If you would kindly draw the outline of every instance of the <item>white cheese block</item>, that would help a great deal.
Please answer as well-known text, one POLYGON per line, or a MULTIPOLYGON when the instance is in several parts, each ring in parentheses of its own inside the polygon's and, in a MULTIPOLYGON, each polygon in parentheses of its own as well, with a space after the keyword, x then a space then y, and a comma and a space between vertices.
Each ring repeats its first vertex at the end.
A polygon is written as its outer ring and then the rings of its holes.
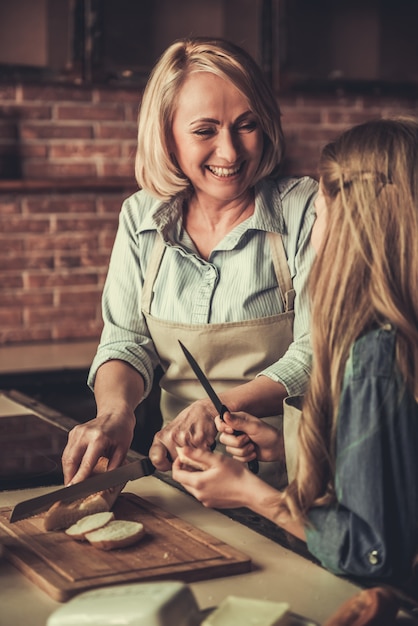
POLYGON ((227 596, 219 605, 202 623, 200 626, 290 626, 291 622, 291 617, 289 611, 289 604, 283 602, 279 603, 233 596, 227 596))
POLYGON ((201 619, 196 601, 190 589, 186 584, 176 581, 165 581, 152 583, 138 583, 105 587, 82 593, 66 603, 58 609, 49 617, 46 626, 174 626, 199 626, 201 619))

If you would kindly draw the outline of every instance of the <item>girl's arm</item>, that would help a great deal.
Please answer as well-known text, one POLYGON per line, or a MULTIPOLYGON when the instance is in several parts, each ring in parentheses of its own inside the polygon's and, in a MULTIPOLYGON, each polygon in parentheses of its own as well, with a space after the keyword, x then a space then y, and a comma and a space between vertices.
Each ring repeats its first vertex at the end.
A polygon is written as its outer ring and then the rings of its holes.
POLYGON ((282 494, 249 471, 244 464, 223 454, 210 452, 195 448, 185 447, 180 450, 181 460, 178 456, 173 464, 173 478, 180 483, 197 499, 206 507, 217 508, 231 508, 246 507, 268 519, 299 538, 305 540, 303 525, 290 519, 283 515, 281 504, 282 494), (199 471, 191 471, 191 466, 203 468, 199 471))
POLYGON ((337 501, 335 505, 325 508, 315 507, 308 515, 313 526, 307 528, 307 542, 309 550, 328 568, 336 573, 358 576, 388 578, 408 575, 412 560, 418 548, 418 454, 418 405, 407 391, 396 370, 394 361, 395 347, 395 333, 380 329, 361 338, 355 345, 347 365, 338 421, 336 470, 335 482, 337 501))

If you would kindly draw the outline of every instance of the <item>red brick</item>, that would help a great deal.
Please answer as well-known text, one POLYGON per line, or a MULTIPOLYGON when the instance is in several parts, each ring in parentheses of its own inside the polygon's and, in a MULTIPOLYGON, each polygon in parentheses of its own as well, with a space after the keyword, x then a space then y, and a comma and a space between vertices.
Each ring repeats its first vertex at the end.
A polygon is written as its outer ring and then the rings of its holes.
POLYGON ((30 289, 52 287, 73 287, 89 285, 100 285, 100 277, 96 272, 92 273, 80 272, 75 271, 73 272, 60 273, 56 271, 56 272, 39 273, 25 272, 24 279, 25 288, 30 289))
MULTIPOLYGON (((0 255, 7 253, 13 252, 18 253, 22 252, 24 248, 24 239, 19 237, 0 236, 0 255)), ((0 223, 0 231, 1 229, 1 225, 0 223)))
POLYGON ((70 218, 58 217, 56 224, 56 230, 58 231, 86 232, 99 233, 105 229, 115 231, 117 227, 118 219, 117 215, 108 217, 101 215, 101 216, 89 218, 70 218))
POLYGON ((96 163, 67 163, 53 164, 39 160, 31 162, 28 161, 23 164, 23 170, 26 178, 42 179, 54 178, 97 177, 96 163))
POLYGON ((0 285, 1 289, 23 289, 23 278, 21 274, 8 274, 4 273, 0 278, 0 285))
POLYGON ((22 326, 23 318, 21 309, 13 307, 5 309, 0 308, 0 327, 4 326, 9 327, 15 327, 22 326))
POLYGON ((78 124, 78 125, 71 124, 67 125, 61 124, 57 124, 51 125, 50 123, 46 124, 21 123, 20 128, 20 135, 22 139, 61 139, 65 138, 70 139, 91 139, 93 136, 93 127, 87 124, 83 125, 78 124))
POLYGON ((123 140, 136 141, 137 135, 137 128, 136 124, 107 124, 103 123, 98 126, 97 130, 96 135, 98 139, 110 139, 123 140))
POLYGON ((102 103, 116 102, 123 103, 138 103, 140 98, 139 92, 137 88, 123 89, 109 87, 108 89, 99 89, 94 92, 95 100, 102 103))
POLYGON ((52 110, 50 106, 43 104, 29 105, 12 104, 14 105, 4 105, 0 107, 1 114, 3 118, 14 118, 16 122, 25 119, 51 119, 52 114, 52 110))
POLYGON ((124 177, 134 177, 134 164, 133 159, 128 159, 124 164, 121 159, 117 164, 116 162, 112 164, 108 163, 104 163, 101 168, 99 164, 99 171, 102 176, 107 177, 113 176, 124 177))
POLYGON ((35 214, 37 213, 56 214, 67 213, 65 214, 76 213, 85 213, 94 214, 96 211, 96 201, 94 196, 90 196, 86 194, 77 195, 67 194, 61 194, 59 195, 52 195, 36 197, 32 196, 25 203, 25 213, 35 214))
POLYGON ((39 325, 43 323, 51 323, 55 325, 57 321, 63 324, 68 322, 71 324, 75 323, 80 324, 80 320, 95 320, 96 316, 96 308, 94 307, 81 305, 77 302, 77 306, 69 307, 63 307, 63 306, 44 308, 40 307, 32 307, 25 312, 26 323, 29 325, 39 325))
POLYGON ((50 222, 49 218, 28 218, 21 216, 15 216, 13 215, 6 218, 0 218, 0 231, 4 233, 31 233, 35 232, 40 233, 49 233, 50 229, 50 222))
POLYGON ((24 329, 2 328, 0 330, 0 345, 31 342, 42 341, 47 341, 52 339, 52 333, 50 328, 34 329, 24 329))
POLYGON ((16 97, 16 86, 12 85, 0 84, 0 101, 10 100, 14 101, 16 97))
POLYGON ((39 291, 22 292, 16 291, 3 291, 0 301, 0 307, 2 308, 10 306, 31 306, 35 307, 42 306, 52 306, 53 302, 53 296, 51 292, 40 293, 39 291))
POLYGON ((54 103, 58 101, 82 101, 90 102, 92 99, 92 93, 90 87, 75 87, 71 85, 63 85, 59 86, 55 85, 22 85, 22 95, 24 100, 39 100, 43 102, 50 102, 54 103))
POLYGON ((73 287, 66 290, 61 288, 57 288, 54 290, 55 300, 58 305, 63 306, 68 306, 76 304, 77 308, 80 304, 82 308, 92 304, 96 305, 100 304, 101 298, 101 290, 97 287, 93 289, 89 289, 83 286, 76 291, 73 287))
POLYGON ((40 237, 34 236, 27 237, 25 241, 25 246, 27 251, 40 250, 60 251, 67 250, 65 251, 72 250, 79 251, 83 249, 88 250, 97 246, 97 238, 95 234, 75 232, 68 234, 54 234, 47 236, 40 237))
POLYGON ((105 157, 116 158, 120 156, 121 149, 119 143, 113 142, 103 142, 96 141, 92 142, 69 142, 59 145, 55 144, 50 147, 50 159, 75 158, 82 160, 94 157, 105 157))
POLYGON ((56 116, 58 120, 65 120, 65 119, 78 121, 81 120, 93 120, 97 122, 105 120, 124 120, 124 111, 122 106, 118 104, 112 105, 96 105, 89 104, 85 106, 79 105, 59 104, 56 108, 56 116))

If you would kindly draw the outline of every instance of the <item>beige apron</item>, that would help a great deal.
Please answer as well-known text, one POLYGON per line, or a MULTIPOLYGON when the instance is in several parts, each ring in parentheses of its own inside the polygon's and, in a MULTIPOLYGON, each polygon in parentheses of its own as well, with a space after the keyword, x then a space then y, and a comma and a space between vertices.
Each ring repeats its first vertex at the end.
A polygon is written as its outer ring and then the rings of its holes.
MULTIPOLYGON (((165 250, 163 237, 157 236, 147 269, 143 287, 142 310, 163 370, 163 375, 160 381, 161 393, 161 411, 164 423, 170 421, 195 400, 207 397, 204 391, 185 358, 178 341, 182 341, 196 359, 218 393, 253 379, 258 373, 279 359, 285 352, 293 339, 294 301, 294 291, 280 233, 268 233, 267 238, 271 248, 273 262, 284 307, 284 313, 264 318, 234 322, 211 324, 184 324, 157 319, 150 314, 153 287, 165 250)), ((260 477, 278 487, 287 482, 287 476, 283 474, 283 463, 260 463, 260 477)), ((282 415, 263 419, 282 430, 282 415)))

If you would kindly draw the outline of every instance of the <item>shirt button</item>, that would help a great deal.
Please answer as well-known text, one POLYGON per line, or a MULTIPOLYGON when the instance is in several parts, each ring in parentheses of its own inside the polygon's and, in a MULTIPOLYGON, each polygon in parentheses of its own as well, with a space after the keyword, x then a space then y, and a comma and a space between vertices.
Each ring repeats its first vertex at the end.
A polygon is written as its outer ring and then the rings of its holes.
POLYGON ((380 560, 378 551, 376 550, 372 550, 368 555, 368 559, 370 564, 372 565, 376 565, 378 564, 380 560))

